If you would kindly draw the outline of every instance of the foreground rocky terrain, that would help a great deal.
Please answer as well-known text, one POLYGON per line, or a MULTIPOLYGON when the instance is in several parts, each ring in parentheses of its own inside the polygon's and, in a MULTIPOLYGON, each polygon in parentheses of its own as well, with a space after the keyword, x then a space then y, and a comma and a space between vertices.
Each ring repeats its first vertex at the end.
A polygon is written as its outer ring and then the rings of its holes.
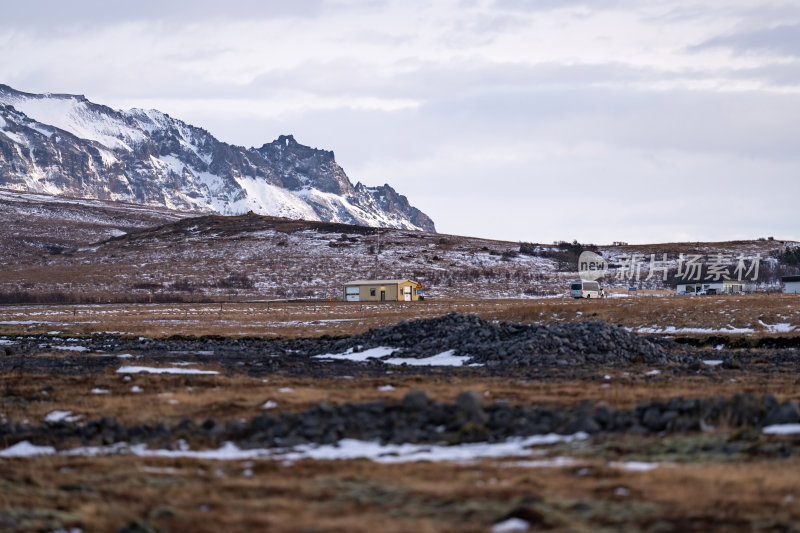
POLYGON ((727 340, 644 336, 602 321, 524 323, 482 319, 474 315, 452 313, 419 320, 410 319, 360 332, 309 337, 145 336, 97 331, 89 333, 25 333, 28 324, 5 324, 19 331, 0 337, 0 466, 5 496, 0 506, 0 523, 7 531, 185 531, 212 531, 224 522, 233 530, 397 531, 616 530, 636 531, 797 530, 800 514, 793 500, 800 490, 795 472, 800 463, 800 409, 796 375, 800 367, 795 337, 766 337, 758 344, 730 336, 727 340))

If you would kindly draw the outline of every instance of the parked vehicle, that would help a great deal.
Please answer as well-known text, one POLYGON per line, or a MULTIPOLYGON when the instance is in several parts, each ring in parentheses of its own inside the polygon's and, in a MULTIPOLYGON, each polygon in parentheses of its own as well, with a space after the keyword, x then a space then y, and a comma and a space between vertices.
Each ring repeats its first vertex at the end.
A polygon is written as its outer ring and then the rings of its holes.
POLYGON ((578 280, 571 283, 570 292, 570 296, 574 298, 603 298, 605 295, 603 290, 597 281, 578 280))

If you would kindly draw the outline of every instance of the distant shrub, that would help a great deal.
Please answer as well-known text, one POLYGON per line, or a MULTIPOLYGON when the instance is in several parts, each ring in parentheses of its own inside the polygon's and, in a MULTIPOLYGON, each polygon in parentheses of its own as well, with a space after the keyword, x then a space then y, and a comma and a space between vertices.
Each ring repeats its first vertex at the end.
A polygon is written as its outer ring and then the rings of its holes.
POLYGON ((218 280, 215 286, 219 288, 249 289, 254 287, 254 282, 245 274, 241 274, 231 273, 228 277, 218 280))
POLYGON ((788 265, 795 266, 800 265, 800 247, 796 247, 792 248, 788 248, 778 256, 779 262, 788 265))
POLYGON ((151 290, 149 291, 156 290, 162 288, 162 286, 160 283, 148 282, 139 282, 132 285, 132 288, 138 290, 151 290))
POLYGON ((183 292, 193 292, 196 288, 193 283, 186 279, 182 279, 174 282, 169 286, 173 290, 183 292))

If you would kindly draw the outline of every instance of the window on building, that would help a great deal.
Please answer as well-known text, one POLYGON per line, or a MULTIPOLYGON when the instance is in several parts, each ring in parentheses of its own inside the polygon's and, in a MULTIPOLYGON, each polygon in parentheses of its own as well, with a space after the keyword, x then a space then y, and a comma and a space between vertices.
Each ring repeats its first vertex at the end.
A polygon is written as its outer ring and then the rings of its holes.
POLYGON ((376 294, 376 290, 375 288, 371 288, 370 291, 370 296, 375 296, 376 294))

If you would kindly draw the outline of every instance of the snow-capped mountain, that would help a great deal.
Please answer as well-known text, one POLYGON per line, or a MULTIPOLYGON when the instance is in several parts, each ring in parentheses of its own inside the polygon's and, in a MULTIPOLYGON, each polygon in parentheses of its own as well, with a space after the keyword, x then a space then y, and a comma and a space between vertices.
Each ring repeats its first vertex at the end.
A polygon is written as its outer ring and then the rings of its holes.
POLYGON ((252 211, 259 214, 364 225, 435 231, 433 221, 387 184, 379 187, 368 187, 360 183, 353 185, 330 151, 316 149, 297 143, 290 134, 257 148, 246 148, 222 143, 205 130, 185 123, 156 110, 137 109, 118 111, 89 101, 82 95, 24 93, 0 84, 0 186, 12 190, 137 203, 180 210, 211 212, 229 215, 252 211))

